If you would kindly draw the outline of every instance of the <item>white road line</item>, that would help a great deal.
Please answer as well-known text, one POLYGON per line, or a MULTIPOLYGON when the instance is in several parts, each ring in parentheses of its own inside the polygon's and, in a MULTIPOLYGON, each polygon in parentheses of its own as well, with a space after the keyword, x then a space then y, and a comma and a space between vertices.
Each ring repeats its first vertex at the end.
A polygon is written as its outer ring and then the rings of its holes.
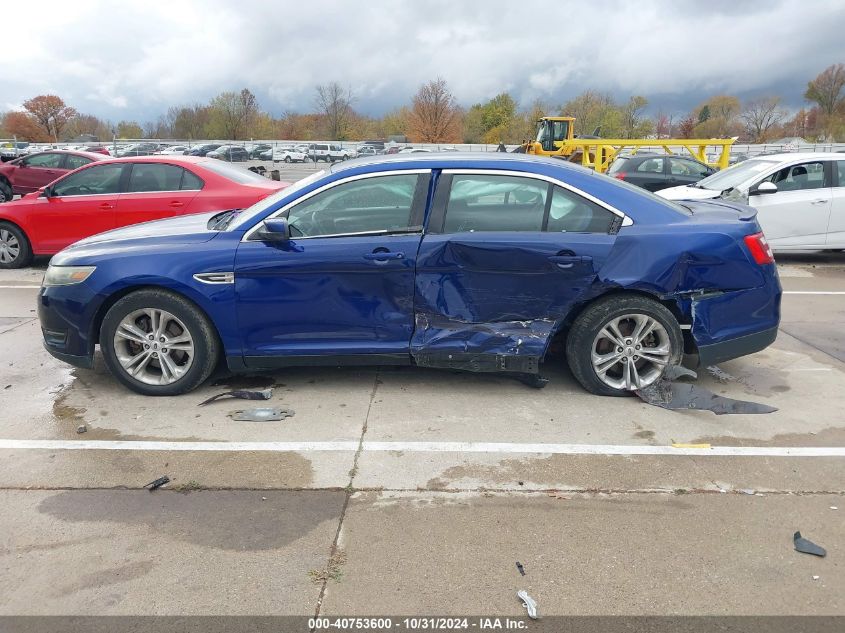
POLYGON ((39 285, 0 285, 0 289, 39 289, 42 287, 39 285))
MULTIPOLYGON (((708 448, 675 448, 671 446, 518 443, 446 442, 389 442, 365 441, 362 448, 366 452, 398 452, 431 453, 447 452, 466 453, 516 454, 621 455, 672 455, 759 457, 845 457, 845 447, 741 447, 719 446, 708 448)), ((296 442, 211 442, 60 440, 28 440, 0 439, 0 449, 85 450, 177 451, 246 452, 355 452, 358 447, 358 441, 296 442)))

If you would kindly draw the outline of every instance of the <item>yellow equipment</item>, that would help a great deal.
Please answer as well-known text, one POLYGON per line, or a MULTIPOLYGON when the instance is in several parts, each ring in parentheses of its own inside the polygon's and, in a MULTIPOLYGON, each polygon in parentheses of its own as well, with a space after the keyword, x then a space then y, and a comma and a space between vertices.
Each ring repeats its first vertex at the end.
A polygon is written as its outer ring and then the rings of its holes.
POLYGON ((525 153, 546 156, 561 157, 573 162, 578 162, 601 173, 606 171, 616 156, 624 149, 634 155, 642 148, 662 148, 668 155, 685 150, 697 160, 717 169, 723 169, 729 166, 730 148, 736 138, 722 139, 607 139, 591 137, 575 137, 573 131, 575 117, 560 117, 544 117, 538 120, 535 140, 527 142, 524 146, 525 153), (716 147, 719 155, 715 161, 708 160, 707 147, 716 147))

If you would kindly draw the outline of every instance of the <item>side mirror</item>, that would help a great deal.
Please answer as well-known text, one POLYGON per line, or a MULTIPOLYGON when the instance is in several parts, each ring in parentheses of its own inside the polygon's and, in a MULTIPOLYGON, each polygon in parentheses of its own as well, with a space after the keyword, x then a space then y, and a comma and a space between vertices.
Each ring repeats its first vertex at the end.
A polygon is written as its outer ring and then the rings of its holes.
POLYGON ((277 243, 287 243, 290 239, 290 232, 288 222, 286 218, 273 218, 264 221, 258 235, 262 241, 277 243))
POLYGON ((769 181, 763 181, 749 192, 749 195, 759 195, 777 193, 778 189, 776 185, 769 181))

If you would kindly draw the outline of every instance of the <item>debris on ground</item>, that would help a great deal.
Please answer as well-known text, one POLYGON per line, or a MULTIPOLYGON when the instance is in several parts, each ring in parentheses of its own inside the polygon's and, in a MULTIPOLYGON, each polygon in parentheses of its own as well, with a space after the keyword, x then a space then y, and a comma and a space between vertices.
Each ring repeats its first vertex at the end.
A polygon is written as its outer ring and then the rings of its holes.
POLYGON ((752 489, 741 489, 738 491, 742 494, 751 496, 756 495, 756 491, 752 489))
POLYGON ((570 497, 566 495, 559 491, 550 491, 546 493, 550 497, 561 500, 570 500, 570 497))
POLYGON ((540 618, 536 603, 528 594, 524 589, 517 592, 518 598, 523 601, 523 606, 526 608, 529 618, 536 620, 540 618))
POLYGON ((520 382, 532 388, 539 389, 546 387, 549 382, 548 378, 535 374, 528 374, 521 373, 513 375, 513 377, 520 382))
POLYGON ((518 561, 516 561, 516 566, 519 572, 522 576, 525 576, 525 571, 523 565, 518 561))
POLYGON ((800 531, 796 531, 793 537, 794 545, 794 549, 799 552, 813 555, 821 557, 826 557, 826 550, 812 542, 802 537, 800 531))
POLYGON ((666 380, 677 380, 681 378, 688 377, 693 379, 697 379, 697 373, 694 371, 681 365, 671 365, 664 370, 663 378, 666 380))
POLYGON ((718 395, 702 387, 692 384, 676 382, 662 378, 653 384, 634 392, 640 399, 649 404, 670 410, 709 410, 717 415, 732 414, 758 414, 771 413, 777 411, 776 407, 748 401, 737 400, 718 395))
POLYGON ((145 488, 149 488, 150 492, 170 482, 171 481, 169 477, 165 475, 143 486, 145 488))
POLYGON ((292 416, 295 414, 294 410, 285 408, 255 408, 253 409, 241 410, 230 412, 229 417, 234 421, 253 421, 257 422, 268 421, 279 421, 292 416))
POLYGON ((723 384, 729 382, 736 380, 734 376, 726 372, 717 366, 709 366, 705 368, 709 374, 723 384))
POLYGON ((817 575, 813 575, 812 578, 813 580, 817 580, 821 577, 817 575))
POLYGON ((272 389, 265 389, 260 391, 240 390, 236 390, 224 392, 217 394, 198 404, 197 406, 203 406, 220 399, 227 397, 249 400, 269 400, 272 396, 272 389))
POLYGON ((7 384, 4 388, 5 389, 9 389, 13 386, 11 384, 7 384))
POLYGON ((87 426, 84 424, 77 426, 76 432, 77 434, 81 434, 87 432, 87 426))
POLYGON ((836 506, 830 506, 829 509, 834 510, 838 510, 838 507, 836 506))

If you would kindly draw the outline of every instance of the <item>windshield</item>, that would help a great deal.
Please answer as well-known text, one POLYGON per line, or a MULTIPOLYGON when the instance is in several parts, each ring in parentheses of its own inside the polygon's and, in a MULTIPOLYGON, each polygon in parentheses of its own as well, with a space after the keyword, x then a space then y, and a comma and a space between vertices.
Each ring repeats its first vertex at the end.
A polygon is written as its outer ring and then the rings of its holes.
POLYGON ((255 218, 259 216, 268 209, 272 207, 282 199, 307 187, 327 174, 325 170, 321 170, 261 200, 250 207, 244 210, 235 219, 228 228, 235 229, 245 226, 249 226, 253 223, 255 218))
POLYGON ((755 159, 751 159, 733 166, 700 180, 695 186, 702 188, 719 191, 724 191, 735 187, 761 173, 777 165, 778 161, 755 159))

